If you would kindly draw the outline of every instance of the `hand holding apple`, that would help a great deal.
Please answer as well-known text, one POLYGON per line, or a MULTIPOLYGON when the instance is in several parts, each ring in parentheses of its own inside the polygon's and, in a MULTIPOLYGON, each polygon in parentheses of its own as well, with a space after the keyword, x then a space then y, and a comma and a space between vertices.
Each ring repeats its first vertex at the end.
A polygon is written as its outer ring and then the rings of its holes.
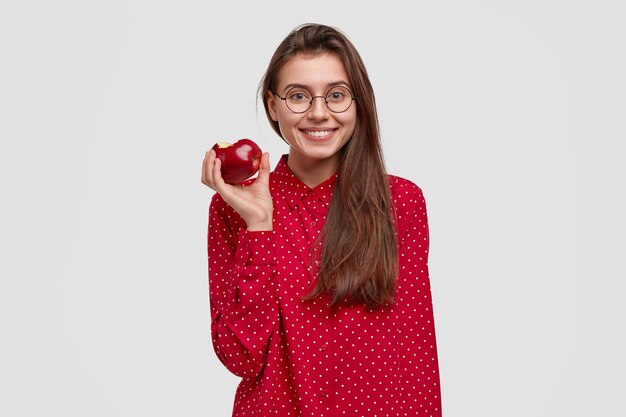
MULTIPOLYGON (((255 157, 246 158, 245 155, 255 154, 257 145, 253 146, 246 142, 253 142, 245 139, 243 144, 248 146, 242 147, 240 153, 244 156, 243 160, 252 162, 231 165, 232 160, 226 158, 225 165, 223 159, 218 157, 218 152, 236 152, 238 148, 236 143, 232 146, 216 144, 211 150, 207 151, 202 166, 201 182, 221 195, 225 202, 240 214, 246 223, 248 230, 273 230, 273 203, 269 185, 270 171, 269 153, 259 153, 259 162, 254 162, 255 157), (240 182, 254 174, 258 169, 259 175, 251 184, 241 187, 240 182), (232 171, 228 171, 223 165, 231 166, 232 170, 239 174, 239 178, 231 178, 232 171), (226 181, 232 181, 231 185, 226 181)), ((234 157, 235 163, 239 157, 234 157)))
POLYGON ((258 171, 261 162, 262 152, 258 145, 250 139, 245 138, 237 141, 233 144, 226 142, 218 142, 212 148, 221 162, 221 174, 222 178, 226 183, 233 184, 237 184, 245 180, 250 177, 258 171))

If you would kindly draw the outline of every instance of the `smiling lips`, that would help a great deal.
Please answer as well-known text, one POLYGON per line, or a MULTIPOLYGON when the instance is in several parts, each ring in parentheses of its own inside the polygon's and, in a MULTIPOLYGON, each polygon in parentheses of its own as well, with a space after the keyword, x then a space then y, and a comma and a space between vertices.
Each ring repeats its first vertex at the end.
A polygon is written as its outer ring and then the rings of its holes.
POLYGON ((331 135, 333 132, 337 130, 337 129, 316 130, 309 130, 301 129, 301 131, 305 134, 309 136, 321 138, 324 137, 331 135))

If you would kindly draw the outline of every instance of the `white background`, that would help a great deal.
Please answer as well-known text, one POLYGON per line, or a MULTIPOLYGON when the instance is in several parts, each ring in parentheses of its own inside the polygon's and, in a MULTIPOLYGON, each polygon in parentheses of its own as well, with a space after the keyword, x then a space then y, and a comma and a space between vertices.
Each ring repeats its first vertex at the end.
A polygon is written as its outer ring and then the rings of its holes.
POLYGON ((270 153, 273 166, 288 148, 270 129, 255 101, 257 86, 274 49, 293 27, 307 21, 340 27, 361 51, 376 91, 388 169, 421 185, 428 203, 431 237, 430 273, 434 298, 445 416, 625 416, 626 367, 624 233, 626 74, 624 8, 619 1, 455 1, 381 2, 371 6, 362 1, 268 2, 152 1, 5 1, 0 8, 0 89, 1 273, 0 415, 9 416, 229 416, 238 380, 219 363, 210 343, 206 248, 207 209, 212 192, 199 182, 203 154, 216 141, 251 137, 270 153))

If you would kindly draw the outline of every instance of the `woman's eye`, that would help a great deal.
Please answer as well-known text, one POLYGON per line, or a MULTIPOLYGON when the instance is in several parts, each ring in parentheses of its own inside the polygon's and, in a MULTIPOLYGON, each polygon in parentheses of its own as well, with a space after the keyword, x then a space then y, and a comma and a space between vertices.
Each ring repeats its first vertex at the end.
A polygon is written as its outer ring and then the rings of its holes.
POLYGON ((301 92, 295 92, 297 93, 292 93, 289 97, 290 100, 295 101, 303 101, 307 100, 307 96, 305 93, 301 92))
POLYGON ((346 94, 341 91, 333 91, 335 92, 331 92, 327 97, 328 100, 335 102, 339 102, 343 101, 346 97, 346 94))

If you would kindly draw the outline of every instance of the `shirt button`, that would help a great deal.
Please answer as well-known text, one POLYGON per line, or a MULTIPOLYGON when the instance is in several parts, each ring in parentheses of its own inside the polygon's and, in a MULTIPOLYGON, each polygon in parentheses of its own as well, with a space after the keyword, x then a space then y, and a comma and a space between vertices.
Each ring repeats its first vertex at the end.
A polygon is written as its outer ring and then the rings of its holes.
POLYGON ((323 345, 320 347, 320 351, 325 351, 327 349, 327 345, 323 345))
POLYGON ((311 227, 315 227, 317 223, 316 221, 312 221, 310 224, 311 227))
POLYGON ((322 396, 327 397, 329 396, 327 395, 329 395, 327 390, 326 389, 322 389, 321 394, 322 396))

